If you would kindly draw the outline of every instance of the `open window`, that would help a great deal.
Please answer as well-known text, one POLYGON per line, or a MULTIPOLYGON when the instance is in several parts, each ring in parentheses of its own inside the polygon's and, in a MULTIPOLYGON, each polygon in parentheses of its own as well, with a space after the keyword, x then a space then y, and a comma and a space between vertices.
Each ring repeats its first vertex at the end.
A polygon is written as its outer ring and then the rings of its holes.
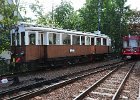
POLYGON ((81 36, 81 44, 84 45, 85 45, 85 36, 81 36))
POLYGON ((21 32, 21 45, 25 45, 25 32, 21 32))
POLYGON ((77 45, 75 44, 80 45, 80 36, 74 36, 73 34, 73 45, 77 45))
POLYGON ((38 45, 43 45, 44 37, 43 33, 40 33, 35 35, 38 35, 38 45))
POLYGON ((36 44, 35 41, 35 34, 30 34, 29 37, 29 44, 31 45, 35 45, 36 44))
POLYGON ((94 45, 94 38, 91 38, 91 45, 94 45))
POLYGON ((97 38, 97 45, 101 45, 101 38, 97 38))
POLYGON ((103 45, 107 45, 107 39, 103 38, 103 45))
POLYGON ((50 33, 49 36, 49 44, 56 45, 60 45, 60 34, 52 33, 50 33))
POLYGON ((17 46, 21 45, 20 44, 20 36, 18 32, 16 36, 17 42, 17 46))
POLYGON ((62 36, 62 40, 63 44, 67 44, 70 45, 70 35, 66 34, 63 34, 62 36))
POLYGON ((90 45, 90 37, 87 37, 86 40, 86 45, 90 45))
POLYGON ((43 38, 43 34, 41 34, 41 45, 43 45, 43 40, 44 42, 43 38))

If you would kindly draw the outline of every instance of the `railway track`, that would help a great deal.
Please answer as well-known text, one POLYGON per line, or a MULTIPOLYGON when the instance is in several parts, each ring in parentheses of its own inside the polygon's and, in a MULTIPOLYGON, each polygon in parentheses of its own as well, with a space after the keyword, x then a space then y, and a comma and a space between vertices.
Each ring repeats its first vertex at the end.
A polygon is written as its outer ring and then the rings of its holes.
MULTIPOLYGON (((9 97, 11 98, 5 98, 8 100, 14 100, 12 99, 17 100, 30 98, 43 93, 45 92, 46 93, 54 90, 61 87, 71 83, 84 77, 86 77, 90 75, 98 73, 108 69, 111 69, 116 67, 121 66, 125 63, 123 62, 119 62, 121 63, 117 63, 110 65, 112 64, 102 66, 101 68, 101 66, 97 68, 91 69, 95 71, 91 71, 91 70, 90 68, 90 72, 86 70, 86 72, 83 76, 83 73, 81 76, 81 72, 77 73, 80 74, 76 77, 73 77, 73 79, 71 74, 70 77, 66 76, 68 77, 64 77, 62 78, 61 76, 61 80, 59 77, 59 82, 57 83, 55 83, 51 85, 45 85, 41 88, 34 89, 30 91, 27 91, 21 94, 14 96, 9 97)), ((45 83, 46 82, 42 83, 45 84, 45 83)), ((8 94, 8 91, 7 92, 8 94)))
MULTIPOLYGON (((91 86, 88 88, 75 98, 73 99, 76 100, 83 100, 81 99, 88 100, 112 100, 110 99, 114 100, 118 100, 121 91, 123 86, 124 86, 126 81, 130 74, 135 64, 133 64, 129 69, 127 73, 121 73, 123 69, 123 67, 117 70, 117 68, 116 68, 110 72, 106 75, 91 86)), ((122 96, 119 98, 124 99, 128 99, 128 97, 122 96)))
POLYGON ((94 67, 87 69, 85 69, 81 71, 81 70, 74 72, 72 72, 68 74, 62 73, 62 75, 58 75, 58 76, 51 79, 47 79, 45 80, 44 78, 40 78, 36 79, 38 78, 34 79, 37 81, 33 82, 29 83, 30 84, 20 85, 18 87, 18 85, 11 88, 10 87, 1 91, 0 92, 0 96, 2 96, 6 94, 10 94, 16 91, 17 92, 21 90, 33 89, 31 88, 34 87, 38 87, 43 85, 44 84, 49 84, 57 82, 60 80, 67 78, 66 77, 82 73, 87 72, 89 72, 91 70, 95 70, 101 68, 105 66, 109 66, 119 63, 124 62, 122 61, 118 61, 120 62, 115 62, 107 64, 105 64, 94 67))

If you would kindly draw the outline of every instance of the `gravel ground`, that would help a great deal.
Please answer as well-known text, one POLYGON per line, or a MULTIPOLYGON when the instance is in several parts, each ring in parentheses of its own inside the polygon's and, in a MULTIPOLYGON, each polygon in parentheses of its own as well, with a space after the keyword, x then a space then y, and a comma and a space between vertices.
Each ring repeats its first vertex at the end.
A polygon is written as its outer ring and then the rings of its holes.
MULTIPOLYGON (((43 94, 39 96, 37 96, 29 100, 71 100, 76 96, 80 93, 79 92, 84 90, 88 87, 90 86, 103 76, 109 71, 105 72, 104 72, 93 75, 91 75, 87 78, 88 77, 84 78, 83 79, 73 83, 73 84, 68 85, 61 88, 57 89, 54 91, 47 94, 43 94)), ((125 91, 121 94, 124 96, 126 96, 127 94, 131 95, 128 97, 132 97, 128 100, 136 100, 136 98, 138 93, 137 89, 138 91, 138 80, 136 83, 136 80, 140 79, 138 78, 140 74, 138 74, 139 71, 140 73, 140 69, 138 65, 140 65, 140 62, 138 62, 136 66, 134 71, 132 72, 135 72, 134 75, 132 74, 126 84, 128 85, 125 85, 125 89, 122 91, 125 91), (131 91, 128 89, 131 88, 131 91), (134 77, 135 75, 135 79, 134 77), (129 81, 130 79, 130 83, 129 81), (134 83, 134 87, 133 85, 134 83), (137 72, 137 75, 136 73, 137 72)), ((120 70, 114 75, 112 75, 111 79, 113 79, 117 77, 117 79, 121 79, 121 82, 124 77, 126 73, 127 71, 128 73, 128 69, 124 67, 120 70)), ((98 98, 100 96, 98 95, 94 95, 94 97, 98 97, 97 98, 97 100, 111 100, 111 98, 105 97, 104 97, 101 99, 98 98)), ((119 80, 118 83, 115 83, 114 86, 117 85, 118 88, 118 84, 119 86, 120 84, 119 80)), ((102 90, 102 92, 108 92, 103 90, 102 90)), ((115 87, 109 87, 112 89, 115 87)), ((113 83, 113 82, 114 81, 110 82, 113 83)), ((121 100, 121 99, 122 98, 118 99, 121 100)), ((105 88, 104 85, 103 87, 105 88)), ((107 88, 109 88, 108 86, 107 88)), ((112 93, 111 91, 110 93, 112 93)))
POLYGON ((43 94, 43 95, 32 98, 31 100, 37 100, 37 98, 40 98, 40 100, 72 100, 73 98, 74 97, 79 94, 80 91, 84 90, 88 87, 94 83, 99 79, 105 74, 109 72, 110 71, 107 71, 99 73, 92 75, 88 76, 88 79, 87 77, 82 79, 82 80, 77 81, 73 83, 58 89, 57 89, 54 91, 47 94, 43 94))
POLYGON ((14 85, 10 85, 13 83, 11 82, 10 82, 6 84, 1 84, 0 82, 0 91, 4 91, 3 90, 12 88, 18 86, 24 86, 26 84, 33 83, 37 80, 35 79, 47 79, 49 80, 59 76, 66 75, 72 73, 74 73, 78 71, 82 71, 84 68, 84 70, 92 68, 103 65, 115 62, 120 61, 120 59, 117 59, 113 60, 104 62, 100 63, 102 62, 92 64, 82 65, 71 67, 61 69, 53 70, 49 70, 48 72, 48 70, 40 72, 39 72, 32 74, 28 74, 27 76, 27 74, 23 76, 19 76, 19 78, 20 84, 14 85))
POLYGON ((130 76, 127 81, 125 86, 124 87, 123 92, 122 90, 122 95, 127 96, 129 100, 137 100, 138 95, 139 91, 140 76, 140 61, 138 62, 137 62, 132 73, 131 72, 130 76))

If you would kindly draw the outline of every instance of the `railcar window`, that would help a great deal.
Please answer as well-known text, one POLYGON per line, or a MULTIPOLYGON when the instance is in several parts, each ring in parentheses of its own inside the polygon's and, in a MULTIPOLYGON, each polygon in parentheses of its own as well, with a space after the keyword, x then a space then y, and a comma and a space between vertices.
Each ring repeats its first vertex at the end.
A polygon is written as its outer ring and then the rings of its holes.
POLYGON ((81 41, 82 45, 85 45, 85 36, 81 36, 81 41))
POLYGON ((29 37, 30 44, 35 45, 35 34, 30 34, 29 37))
POLYGON ((38 35, 38 43, 39 45, 43 45, 43 35, 44 34, 40 33, 38 35))
POLYGON ((44 42, 43 38, 43 34, 41 34, 41 45, 43 45, 43 40, 44 42))
POLYGON ((52 45, 54 44, 59 45, 60 43, 60 34, 50 33, 49 36, 49 44, 53 44, 52 45))
POLYGON ((63 44, 70 44, 70 35, 66 34, 63 34, 62 37, 63 44))
POLYGON ((14 47, 15 43, 15 34, 12 34, 12 44, 14 47))
POLYGON ((138 45, 140 48, 140 40, 138 40, 138 45))
POLYGON ((129 41, 123 41, 123 47, 126 48, 128 47, 129 41))
POLYGON ((53 33, 49 34, 49 44, 53 44, 57 42, 54 40, 55 36, 55 34, 51 34, 53 33))
POLYGON ((73 44, 80 44, 80 36, 73 36, 73 44))
POLYGON ((97 45, 101 45, 101 38, 97 38, 97 45))
POLYGON ((94 45, 94 38, 91 38, 91 45, 94 45))
POLYGON ((16 37, 17 39, 17 45, 20 45, 19 40, 19 34, 18 32, 16 37))
POLYGON ((21 45, 24 45, 25 43, 25 32, 21 32, 21 45))
POLYGON ((103 38, 103 45, 107 45, 107 43, 105 38, 103 38))
POLYGON ((86 45, 90 45, 90 37, 87 37, 86 40, 86 45))
POLYGON ((56 45, 60 45, 60 34, 56 34, 56 39, 55 37, 56 43, 56 45))
POLYGON ((138 43, 137 40, 129 40, 129 46, 132 47, 138 47, 138 43))

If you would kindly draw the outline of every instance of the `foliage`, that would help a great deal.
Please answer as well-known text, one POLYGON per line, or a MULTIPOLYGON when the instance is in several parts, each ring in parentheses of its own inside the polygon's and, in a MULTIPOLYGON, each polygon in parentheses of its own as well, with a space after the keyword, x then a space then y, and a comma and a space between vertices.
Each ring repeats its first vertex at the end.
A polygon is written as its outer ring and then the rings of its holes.
POLYGON ((128 21, 129 25, 129 30, 130 34, 137 34, 135 35, 140 34, 140 28, 139 30, 140 24, 140 11, 134 10, 133 9, 132 14, 129 18, 129 23, 128 21))
POLYGON ((0 22, 0 53, 5 50, 8 50, 10 47, 10 31, 13 25, 17 23, 18 19, 18 17, 16 16, 14 16, 14 11, 16 10, 16 6, 13 4, 11 4, 7 3, 7 0, 1 0, 0 3, 0 19, 1 17, 0 22))
POLYGON ((30 9, 31 9, 37 18, 36 21, 37 24, 45 25, 52 24, 52 20, 50 18, 50 14, 48 14, 48 15, 44 13, 44 10, 42 5, 40 5, 38 0, 34 0, 37 2, 30 5, 30 9))
MULTIPOLYGON (((67 2, 62 0, 60 5, 58 6, 51 12, 46 16, 42 15, 43 14, 41 6, 38 6, 36 5, 37 8, 33 8, 36 6, 34 5, 33 4, 32 10, 35 11, 38 16, 39 23, 46 24, 52 23, 56 26, 63 27, 61 28, 68 29, 74 29, 78 30, 85 31, 93 32, 99 29, 98 26, 99 28, 98 14, 101 14, 100 15, 100 31, 104 34, 106 34, 110 36, 112 40, 113 46, 118 51, 122 50, 121 49, 122 43, 121 44, 122 38, 122 36, 128 34, 129 32, 128 28, 128 24, 129 16, 133 15, 132 14, 132 12, 129 8, 129 6, 125 6, 125 2, 126 4, 127 0, 100 0, 100 10, 98 8, 99 8, 99 0, 86 0, 86 2, 84 6, 80 9, 77 11, 75 11, 70 2, 67 2)), ((36 4, 38 4, 37 2, 36 4)))
MULTIPOLYGON (((100 0, 101 1, 100 5, 101 11, 100 9, 101 21, 101 32, 108 35, 112 38, 112 42, 115 49, 122 49, 120 48, 122 44, 121 43, 122 37, 124 34, 128 34, 128 24, 127 24, 129 16, 131 15, 130 12, 129 6, 125 6, 125 4, 127 0, 100 0)), ((99 5, 98 7, 99 0, 90 0, 86 0, 86 2, 85 6, 81 9, 80 10, 80 16, 84 19, 82 24, 83 28, 82 29, 87 31, 91 31, 92 32, 98 29, 98 11, 99 5)))
POLYGON ((72 7, 70 3, 63 1, 61 1, 61 4, 57 7, 56 8, 54 11, 55 13, 54 12, 54 17, 55 23, 59 25, 59 26, 63 26, 62 27, 66 25, 67 27, 67 23, 70 15, 74 12, 74 8, 72 7))

